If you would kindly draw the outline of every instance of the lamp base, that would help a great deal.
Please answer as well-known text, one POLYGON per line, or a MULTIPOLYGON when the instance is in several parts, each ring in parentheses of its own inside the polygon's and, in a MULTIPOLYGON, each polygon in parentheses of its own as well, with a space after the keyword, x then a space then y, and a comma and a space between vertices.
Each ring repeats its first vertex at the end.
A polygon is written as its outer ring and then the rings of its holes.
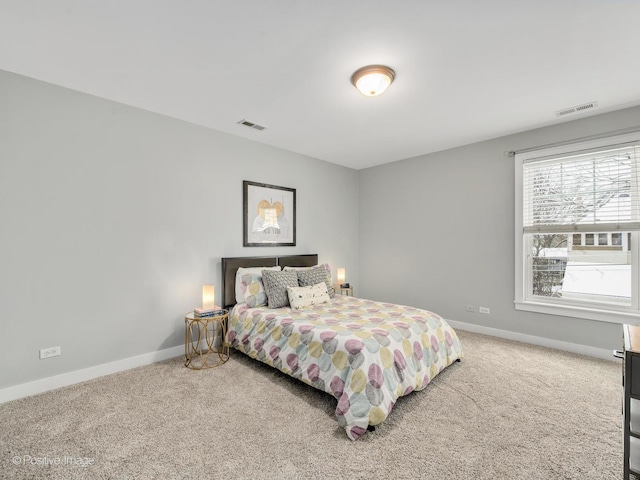
POLYGON ((340 288, 350 288, 350 284, 348 283, 342 283, 344 284, 340 284, 340 288))

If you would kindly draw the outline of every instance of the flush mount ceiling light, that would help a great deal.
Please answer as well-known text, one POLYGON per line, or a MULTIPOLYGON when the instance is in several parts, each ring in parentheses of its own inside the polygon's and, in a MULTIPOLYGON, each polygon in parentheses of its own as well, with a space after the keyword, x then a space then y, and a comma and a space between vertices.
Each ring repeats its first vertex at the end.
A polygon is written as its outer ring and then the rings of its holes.
POLYGON ((364 96, 377 96, 383 93, 393 81, 395 77, 395 71, 388 67, 381 65, 369 65, 359 69, 351 76, 351 82, 364 96))

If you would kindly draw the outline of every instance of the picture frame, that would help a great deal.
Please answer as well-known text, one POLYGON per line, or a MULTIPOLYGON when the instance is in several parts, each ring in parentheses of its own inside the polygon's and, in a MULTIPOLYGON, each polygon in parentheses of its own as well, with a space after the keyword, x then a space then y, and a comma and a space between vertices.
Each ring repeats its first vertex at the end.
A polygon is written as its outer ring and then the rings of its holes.
POLYGON ((243 243, 244 247, 257 246, 296 246, 296 189, 243 180, 243 243))

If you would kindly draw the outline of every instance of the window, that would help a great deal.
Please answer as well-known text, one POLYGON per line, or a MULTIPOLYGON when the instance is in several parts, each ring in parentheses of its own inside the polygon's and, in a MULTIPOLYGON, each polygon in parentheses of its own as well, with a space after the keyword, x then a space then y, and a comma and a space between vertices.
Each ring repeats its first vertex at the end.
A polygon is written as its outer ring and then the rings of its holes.
POLYGON ((617 322, 629 321, 629 317, 640 317, 640 133, 630 134, 516 154, 516 309, 617 322))
POLYGON ((578 246, 582 245, 582 234, 573 234, 573 246, 578 246))
POLYGON ((608 240, 609 234, 607 233, 599 233, 598 236, 598 245, 600 246, 604 246, 608 245, 608 240))
POLYGON ((586 240, 585 245, 592 246, 594 245, 594 234, 590 233, 585 235, 586 240))
POLYGON ((622 244, 622 237, 621 233, 612 233, 612 245, 619 246, 623 245, 622 244))

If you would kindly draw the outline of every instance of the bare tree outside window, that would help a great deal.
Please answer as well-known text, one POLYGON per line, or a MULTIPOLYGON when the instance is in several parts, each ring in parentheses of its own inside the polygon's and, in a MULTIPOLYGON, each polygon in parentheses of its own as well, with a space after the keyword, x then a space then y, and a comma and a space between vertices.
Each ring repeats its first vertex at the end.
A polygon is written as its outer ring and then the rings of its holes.
MULTIPOLYGON (((631 208, 630 202, 615 202, 615 210, 609 203, 615 198, 620 199, 631 195, 632 163, 631 156, 626 154, 607 155, 577 162, 542 164, 534 169, 530 178, 531 186, 531 219, 533 225, 556 226, 560 229, 567 225, 594 224, 607 221, 608 214, 620 215, 620 209, 631 208)), ((569 248, 568 239, 570 238, 568 233, 531 234, 532 284, 533 295, 551 297, 561 297, 569 248)), ((608 233, 585 233, 584 238, 584 245, 607 245, 608 233)), ((572 234, 571 240, 578 246, 583 242, 580 234, 572 234)), ((612 236, 612 242, 619 242, 619 237, 612 236)))
POLYGON ((552 252, 558 249, 566 249, 567 245, 567 235, 553 234, 547 235, 533 235, 532 247, 533 275, 533 294, 540 296, 561 296, 562 284, 566 268, 566 257, 554 256, 552 252))

